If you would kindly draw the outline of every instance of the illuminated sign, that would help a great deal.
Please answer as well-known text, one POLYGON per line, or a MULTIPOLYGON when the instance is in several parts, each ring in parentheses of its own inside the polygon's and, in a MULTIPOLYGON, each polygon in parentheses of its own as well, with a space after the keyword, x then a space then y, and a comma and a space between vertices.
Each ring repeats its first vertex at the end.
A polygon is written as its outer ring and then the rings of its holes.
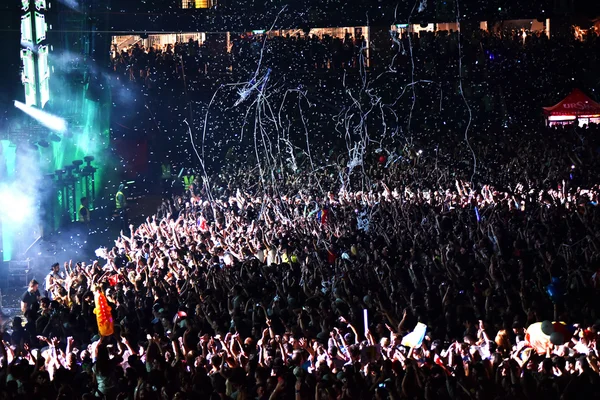
POLYGON ((581 101, 577 101, 579 102, 571 103, 567 103, 563 104, 563 108, 567 109, 580 110, 582 111, 595 109, 595 107, 587 102, 581 101))

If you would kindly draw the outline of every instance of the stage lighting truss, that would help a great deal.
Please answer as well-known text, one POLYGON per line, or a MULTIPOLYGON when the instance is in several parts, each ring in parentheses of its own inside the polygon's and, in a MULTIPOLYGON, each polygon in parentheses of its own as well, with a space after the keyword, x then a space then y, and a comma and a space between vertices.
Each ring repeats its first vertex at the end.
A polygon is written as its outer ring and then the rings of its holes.
POLYGON ((45 0, 22 0, 21 2, 23 13, 21 17, 21 57, 23 64, 22 82, 25 90, 25 105, 43 108, 50 98, 49 82, 50 76, 50 69, 48 65, 48 53, 49 47, 46 42, 48 27, 45 12, 51 5, 45 0))
POLYGON ((4 130, 3 138, 13 143, 27 143, 36 142, 40 140, 52 140, 49 136, 46 128, 32 121, 28 123, 25 119, 24 121, 14 122, 8 126, 8 129, 4 130))

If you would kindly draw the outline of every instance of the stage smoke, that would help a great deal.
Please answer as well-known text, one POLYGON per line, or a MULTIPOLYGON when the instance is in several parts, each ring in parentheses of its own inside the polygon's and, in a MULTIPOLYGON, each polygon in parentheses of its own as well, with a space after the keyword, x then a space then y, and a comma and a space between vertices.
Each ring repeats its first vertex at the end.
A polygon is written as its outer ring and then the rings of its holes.
POLYGON ((34 207, 32 199, 20 188, 21 184, 2 184, 0 187, 0 217, 4 223, 6 221, 10 223, 20 224, 29 218, 34 214, 34 207))

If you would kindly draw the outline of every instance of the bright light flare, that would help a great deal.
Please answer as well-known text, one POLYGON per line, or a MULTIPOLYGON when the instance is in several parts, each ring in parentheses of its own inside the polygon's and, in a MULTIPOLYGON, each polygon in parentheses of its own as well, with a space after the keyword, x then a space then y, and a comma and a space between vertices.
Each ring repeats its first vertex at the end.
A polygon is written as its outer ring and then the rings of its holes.
POLYGON ((25 104, 18 101, 14 101, 15 107, 21 110, 36 120, 41 124, 55 132, 64 133, 67 129, 67 122, 63 119, 54 115, 48 113, 39 109, 25 104))
POLYGON ((34 215, 34 203, 32 198, 13 186, 9 185, 2 185, 0 188, 0 218, 3 222, 7 222, 15 224, 21 224, 34 215))

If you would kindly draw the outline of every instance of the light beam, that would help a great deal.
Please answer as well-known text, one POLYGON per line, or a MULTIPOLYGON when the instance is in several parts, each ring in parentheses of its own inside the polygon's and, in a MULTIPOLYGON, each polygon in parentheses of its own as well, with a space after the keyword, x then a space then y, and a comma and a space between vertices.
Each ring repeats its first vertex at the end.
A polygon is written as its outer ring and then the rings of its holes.
POLYGON ((55 132, 64 133, 67 129, 67 122, 63 119, 54 115, 48 113, 39 109, 25 104, 18 101, 14 101, 15 107, 21 110, 41 124, 55 132))

